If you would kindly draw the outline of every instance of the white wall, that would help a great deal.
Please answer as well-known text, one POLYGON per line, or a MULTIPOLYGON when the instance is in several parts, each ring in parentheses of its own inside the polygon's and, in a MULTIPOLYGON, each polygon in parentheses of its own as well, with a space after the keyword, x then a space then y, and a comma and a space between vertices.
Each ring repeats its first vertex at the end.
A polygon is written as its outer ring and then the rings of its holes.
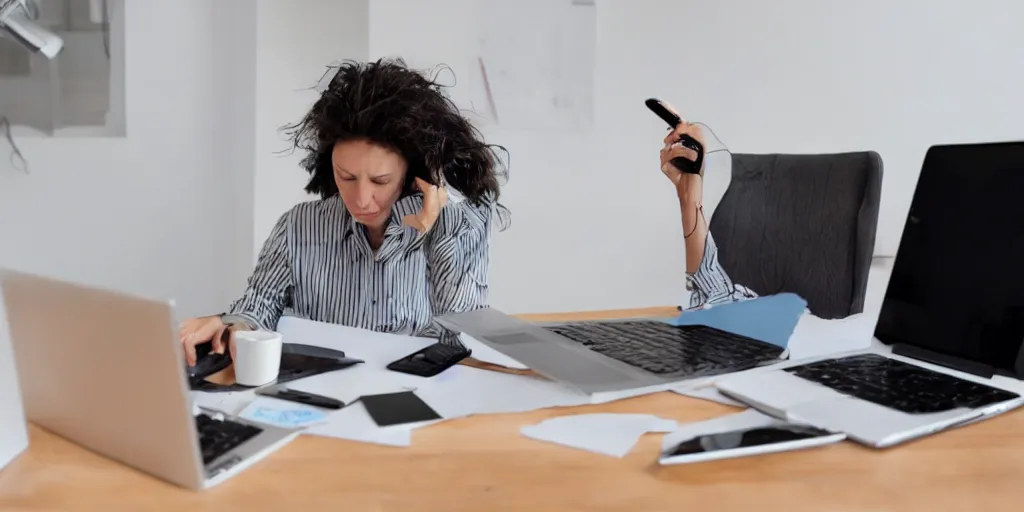
MULTIPOLYGON (((643 107, 642 100, 655 95, 674 103, 689 119, 707 122, 731 149, 738 152, 827 152, 872 149, 881 153, 886 164, 877 254, 894 254, 925 149, 931 144, 1024 138, 1024 101, 1019 94, 1024 78, 1024 32, 1019 31, 1024 5, 1010 0, 971 3, 961 0, 921 0, 848 2, 811 0, 753 2, 746 0, 597 0, 596 130, 575 136, 487 130, 491 142, 505 145, 511 152, 511 178, 504 197, 512 212, 512 229, 495 235, 492 256, 492 304, 510 312, 579 310, 673 304, 683 296, 682 240, 675 197, 658 170, 658 151, 664 131, 663 124, 643 107)), ((436 49, 435 62, 459 62, 466 57, 450 38, 472 23, 470 0, 438 0, 429 4, 389 0, 372 0, 370 58, 414 52, 421 61, 425 44, 436 49)), ((705 208, 711 214, 729 180, 721 169, 726 153, 711 156, 705 208)))
POLYGON ((255 125, 256 141, 253 247, 251 258, 252 263, 274 224, 283 213, 296 203, 311 199, 303 190, 309 177, 297 164, 303 155, 301 151, 292 151, 280 128, 300 120, 318 96, 313 88, 330 65, 347 59, 366 60, 368 53, 368 0, 258 0, 258 35, 255 47, 257 60, 255 125))
POLYGON ((238 292, 239 257, 249 258, 248 246, 239 251, 233 233, 251 230, 251 212, 236 211, 238 176, 228 171, 228 162, 244 160, 243 144, 232 140, 233 134, 252 125, 238 126, 235 121, 245 110, 227 106, 254 88, 251 79, 240 81, 234 72, 245 67, 228 44, 234 37, 245 39, 245 29, 234 24, 245 17, 246 0, 154 0, 126 5, 127 138, 19 138, 17 142, 32 169, 30 176, 10 168, 7 143, 0 143, 0 265, 32 271, 157 297, 176 298, 184 315, 221 311, 238 292))
MULTIPOLYGON (((1024 101, 1014 94, 1024 80, 1020 65, 1024 34, 1012 31, 1024 8, 1008 0, 966 6, 966 2, 913 0, 852 4, 798 0, 771 3, 638 0, 630 3, 598 0, 597 129, 587 134, 558 136, 487 129, 489 139, 510 148, 512 169, 504 200, 512 211, 512 229, 494 235, 492 262, 493 304, 511 312, 594 309, 675 303, 683 293, 682 245, 674 197, 656 167, 662 127, 640 101, 658 95, 681 107, 689 118, 709 122, 732 150, 809 152, 876 149, 886 160, 879 254, 893 253, 925 147, 938 142, 1024 138, 1024 101)), ((444 44, 445 37, 474 20, 459 18, 459 0, 413 3, 388 0, 331 1, 153 0, 143 9, 127 5, 127 138, 17 140, 34 172, 26 176, 9 167, 6 146, 0 144, 0 264, 178 300, 185 315, 222 310, 236 295, 274 219, 303 196, 306 174, 295 166, 300 155, 274 155, 287 147, 277 128, 298 119, 316 96, 310 89, 329 62, 404 53, 410 45, 444 44)), ((708 178, 709 212, 728 181, 712 168, 708 178)), ((455 60, 455 53, 437 55, 436 63, 455 60)))
POLYGON ((302 192, 307 176, 297 165, 300 154, 275 155, 287 147, 277 128, 300 118, 317 95, 310 90, 330 63, 347 58, 366 60, 368 40, 367 0, 217 0, 154 0, 141 9, 126 5, 127 138, 48 138, 17 136, 16 142, 31 167, 32 175, 24 175, 10 166, 5 142, 0 145, 0 265, 162 298, 177 298, 181 316, 220 312, 240 293, 258 250, 276 218, 295 202, 309 198, 302 192))

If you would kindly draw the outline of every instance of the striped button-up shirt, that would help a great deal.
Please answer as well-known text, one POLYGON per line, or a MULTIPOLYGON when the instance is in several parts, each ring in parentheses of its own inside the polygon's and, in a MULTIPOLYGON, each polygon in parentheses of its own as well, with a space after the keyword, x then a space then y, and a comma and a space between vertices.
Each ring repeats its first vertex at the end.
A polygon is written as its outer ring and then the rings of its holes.
POLYGON ((709 230, 706 237, 704 254, 701 262, 696 272, 687 275, 687 289, 691 292, 689 308, 694 308, 756 298, 757 294, 743 285, 735 284, 724 270, 718 258, 718 248, 709 230))
POLYGON ((489 237, 494 210, 493 205, 477 206, 466 201, 446 204, 433 227, 426 235, 402 224, 402 217, 419 212, 423 198, 419 194, 401 198, 392 208, 382 244, 376 252, 372 250, 363 226, 355 222, 338 196, 297 205, 279 219, 261 250, 255 269, 242 296, 231 305, 230 313, 247 319, 265 329, 273 330, 282 314, 381 332, 420 335, 437 335, 442 331, 432 324, 432 316, 475 309, 487 305, 489 237))

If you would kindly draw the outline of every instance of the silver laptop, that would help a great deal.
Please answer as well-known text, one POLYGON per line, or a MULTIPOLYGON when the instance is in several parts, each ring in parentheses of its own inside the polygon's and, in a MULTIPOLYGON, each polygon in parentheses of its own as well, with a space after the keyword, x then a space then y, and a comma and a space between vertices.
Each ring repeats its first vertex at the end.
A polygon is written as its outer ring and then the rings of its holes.
POLYGON ((864 354, 833 358, 790 368, 727 378, 716 384, 721 392, 774 416, 806 422, 824 429, 846 432, 849 438, 874 447, 887 447, 948 428, 977 421, 1017 408, 1024 403, 1020 395, 999 385, 995 374, 1018 379, 1024 377, 1024 236, 1024 211, 1019 202, 1024 193, 1024 142, 933 146, 925 157, 875 331, 875 338, 892 348, 892 355, 864 354))
POLYGON ((521 363, 537 373, 576 388, 587 394, 623 391, 669 384, 692 378, 713 376, 747 369, 779 360, 785 350, 771 344, 704 326, 674 326, 658 320, 635 319, 551 324, 537 324, 524 321, 491 308, 437 317, 438 323, 451 331, 464 333, 521 363))
POLYGON ((17 365, 26 416, 33 423, 93 451, 180 486, 197 490, 213 487, 292 440, 298 432, 205 413, 194 414, 183 368, 183 355, 175 333, 172 304, 0 269, 0 284, 17 365))
POLYGON ((23 409, 13 351, 3 307, 3 298, 0 294, 0 471, 28 448, 27 427, 23 409))

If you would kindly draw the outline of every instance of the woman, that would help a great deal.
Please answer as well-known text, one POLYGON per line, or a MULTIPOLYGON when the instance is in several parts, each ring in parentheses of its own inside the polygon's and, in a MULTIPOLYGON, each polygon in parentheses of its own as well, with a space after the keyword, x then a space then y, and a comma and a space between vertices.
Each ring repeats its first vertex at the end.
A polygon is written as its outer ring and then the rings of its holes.
POLYGON ((431 324, 432 316, 475 309, 487 305, 489 235, 498 206, 499 188, 498 160, 492 148, 441 92, 440 85, 408 67, 401 61, 382 60, 364 64, 349 62, 342 65, 304 119, 289 128, 294 146, 308 152, 301 164, 311 176, 305 191, 320 195, 322 199, 297 205, 279 219, 263 247, 244 294, 231 305, 228 313, 184 321, 179 333, 189 365, 195 365, 195 345, 213 341, 212 351, 222 354, 235 329, 274 329, 285 310, 300 317, 382 332, 422 335, 439 332, 431 324), (464 200, 449 202, 445 183, 462 195, 464 200))
POLYGON ((691 292, 689 308, 694 308, 753 298, 757 294, 743 286, 733 283, 719 262, 717 249, 702 208, 703 191, 703 177, 706 158, 699 174, 684 173, 670 162, 679 156, 695 162, 697 154, 678 142, 683 134, 688 135, 707 147, 703 132, 699 126, 684 121, 666 136, 660 154, 661 170, 675 185, 681 211, 686 257, 687 289, 691 292))

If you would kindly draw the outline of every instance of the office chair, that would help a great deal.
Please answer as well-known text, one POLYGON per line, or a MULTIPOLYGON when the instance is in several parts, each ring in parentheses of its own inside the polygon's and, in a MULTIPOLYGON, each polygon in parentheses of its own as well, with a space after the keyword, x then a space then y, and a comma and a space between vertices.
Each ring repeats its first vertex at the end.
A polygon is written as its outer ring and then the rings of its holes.
POLYGON ((806 299, 811 313, 822 318, 841 318, 863 311, 877 228, 883 167, 880 155, 875 152, 852 152, 833 154, 732 154, 731 184, 710 219, 710 229, 719 248, 719 260, 734 282, 744 285, 762 296, 790 291, 806 299))

